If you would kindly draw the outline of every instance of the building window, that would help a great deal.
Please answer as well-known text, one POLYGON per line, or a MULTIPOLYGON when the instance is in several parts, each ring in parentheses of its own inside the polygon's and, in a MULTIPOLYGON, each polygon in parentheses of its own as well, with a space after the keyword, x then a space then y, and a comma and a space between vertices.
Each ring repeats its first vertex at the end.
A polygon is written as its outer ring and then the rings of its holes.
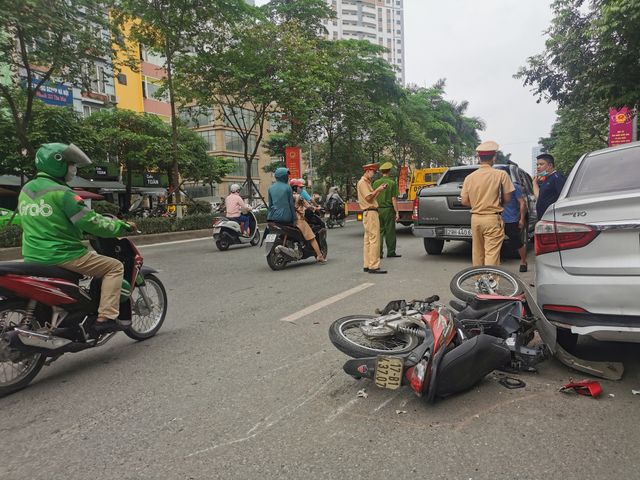
POLYGON ((140 56, 141 60, 154 65, 159 66, 164 66, 166 62, 166 58, 162 55, 149 51, 144 45, 140 45, 140 56))
POLYGON ((89 116, 104 108, 100 107, 91 105, 83 105, 83 116, 84 118, 88 118, 89 116))
POLYGON ((243 130, 249 130, 254 126, 255 118, 255 112, 244 108, 224 106, 225 113, 224 118, 224 123, 226 126, 237 127, 243 130))
MULTIPOLYGON (((228 157, 229 160, 233 161, 234 165, 234 170, 227 176, 245 177, 247 170, 246 166, 246 162, 244 158, 232 157, 228 157)), ((258 163, 256 158, 252 163, 251 174, 253 178, 257 178, 259 176, 258 171, 258 163)))
POLYGON ((143 76, 142 79, 142 89, 143 97, 148 99, 152 99, 160 101, 167 102, 168 100, 166 93, 157 99, 156 93, 160 90, 161 86, 157 80, 154 80, 149 77, 143 76))
POLYGON ((212 151, 216 150, 216 142, 215 133, 217 133, 213 130, 209 130, 207 131, 203 131, 195 132, 200 136, 206 141, 207 145, 207 151, 212 151))
MULTIPOLYGON (((234 131, 225 131, 225 150, 235 152, 244 152, 244 143, 242 139, 238 133, 234 131)), ((248 152, 252 153, 255 147, 256 143, 256 138, 254 135, 250 135, 248 139, 248 152)))
POLYGON ((195 128, 211 125, 213 124, 213 110, 211 109, 200 110, 198 109, 193 110, 190 108, 180 111, 180 117, 185 123, 188 127, 195 128))

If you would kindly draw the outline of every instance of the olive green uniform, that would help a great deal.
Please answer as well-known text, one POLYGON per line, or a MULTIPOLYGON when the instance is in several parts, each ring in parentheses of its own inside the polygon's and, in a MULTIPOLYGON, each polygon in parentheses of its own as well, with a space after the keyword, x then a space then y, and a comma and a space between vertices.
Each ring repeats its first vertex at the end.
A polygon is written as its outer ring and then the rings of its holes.
POLYGON ((392 200, 398 196, 398 187, 396 181, 390 177, 383 176, 373 183, 372 188, 375 189, 384 183, 389 186, 379 194, 377 198, 381 237, 380 242, 381 257, 383 253, 383 246, 386 242, 387 250, 387 256, 392 256, 396 255, 396 231, 395 226, 396 212, 392 200))

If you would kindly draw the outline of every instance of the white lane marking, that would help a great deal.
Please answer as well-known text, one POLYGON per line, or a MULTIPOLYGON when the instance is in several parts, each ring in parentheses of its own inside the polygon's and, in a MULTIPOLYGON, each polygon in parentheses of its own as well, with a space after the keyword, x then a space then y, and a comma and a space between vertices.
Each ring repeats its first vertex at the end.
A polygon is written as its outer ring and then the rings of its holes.
MULTIPOLYGON (((212 238, 210 237, 204 237, 200 238, 183 240, 159 243, 155 243, 146 245, 136 246, 139 249, 149 247, 162 246, 169 245, 186 243, 206 240, 210 240, 212 238)), ((135 237, 134 239, 133 238, 135 244, 135 237)))
POLYGON ((373 283, 364 283, 351 289, 323 300, 281 319, 281 321, 289 322, 293 322, 299 319, 325 307, 364 290, 374 285, 373 283))
POLYGON ((377 412, 383 408, 395 399, 400 393, 401 392, 399 392, 394 395, 390 397, 384 401, 377 407, 373 410, 373 413, 377 412))

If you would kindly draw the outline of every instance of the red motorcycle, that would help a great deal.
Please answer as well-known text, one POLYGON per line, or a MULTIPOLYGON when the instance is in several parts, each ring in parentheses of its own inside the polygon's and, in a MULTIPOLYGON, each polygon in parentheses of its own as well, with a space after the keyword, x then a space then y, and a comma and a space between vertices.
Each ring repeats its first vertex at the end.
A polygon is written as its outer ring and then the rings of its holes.
MULTIPOLYGON (((335 321, 330 327, 329 336, 333 344, 340 350, 353 358, 344 364, 345 372, 355 378, 369 378, 380 388, 395 389, 408 384, 418 396, 424 396, 430 401, 469 389, 495 369, 511 371, 535 371, 536 365, 550 356, 556 350, 555 329, 531 307, 532 299, 529 292, 523 289, 508 296, 494 293, 478 293, 466 303, 452 302, 455 312, 438 302, 439 296, 408 302, 401 300, 391 301, 377 316, 363 315, 344 317, 335 321), (528 346, 537 329, 545 343, 537 346, 528 346)), ((496 278, 499 272, 492 272, 493 278, 484 278, 478 269, 475 273, 475 282, 506 286, 505 278, 496 278)), ((464 270, 465 278, 472 278, 474 270, 464 270)), ((521 285, 516 278, 516 286, 521 285)))
MULTIPOLYGON (((96 278, 89 279, 59 267, 17 262, 1 262, 0 267, 0 397, 26 387, 44 365, 48 365, 65 353, 76 352, 103 345, 114 336, 116 332, 102 332, 95 327, 100 296, 101 280, 96 278)), ((164 321, 167 310, 167 297, 165 289, 154 269, 143 265, 143 258, 133 243, 127 238, 95 239, 90 242, 97 253, 118 259, 123 263, 125 272, 122 290, 119 319, 132 321, 131 326, 123 333, 137 341, 148 339, 156 334, 164 321)))

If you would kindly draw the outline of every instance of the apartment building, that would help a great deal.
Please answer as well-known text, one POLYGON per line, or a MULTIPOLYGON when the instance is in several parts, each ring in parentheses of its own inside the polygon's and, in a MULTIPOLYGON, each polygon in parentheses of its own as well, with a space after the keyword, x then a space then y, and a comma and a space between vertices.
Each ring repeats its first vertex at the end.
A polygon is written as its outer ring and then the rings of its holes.
POLYGON ((356 39, 365 40, 383 47, 387 50, 382 56, 395 68, 398 80, 401 84, 405 84, 405 56, 404 23, 403 13, 404 9, 404 0, 327 0, 329 5, 336 11, 337 18, 325 23, 329 39, 356 39))

